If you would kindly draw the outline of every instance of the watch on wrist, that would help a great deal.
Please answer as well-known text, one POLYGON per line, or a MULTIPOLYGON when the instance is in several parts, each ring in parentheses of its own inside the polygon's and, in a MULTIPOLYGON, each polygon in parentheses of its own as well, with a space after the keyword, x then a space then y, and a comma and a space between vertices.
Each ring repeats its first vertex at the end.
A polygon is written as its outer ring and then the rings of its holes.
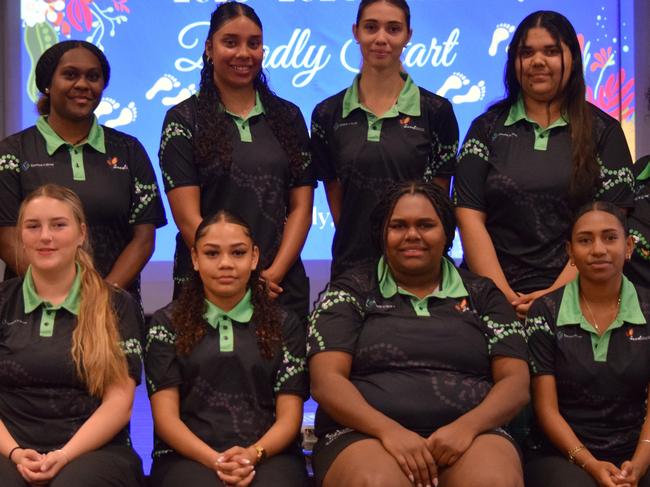
POLYGON ((256 444, 252 447, 256 450, 257 455, 256 458, 256 463, 258 463, 262 461, 266 458, 267 454, 265 449, 264 448, 261 444, 256 444))

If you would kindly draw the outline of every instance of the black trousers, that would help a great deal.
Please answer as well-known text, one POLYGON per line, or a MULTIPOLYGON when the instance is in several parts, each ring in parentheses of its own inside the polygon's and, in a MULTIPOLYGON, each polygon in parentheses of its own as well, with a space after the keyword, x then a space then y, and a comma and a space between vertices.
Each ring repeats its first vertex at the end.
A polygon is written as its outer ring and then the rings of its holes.
MULTIPOLYGON (((141 459, 130 447, 118 445, 108 445, 100 449, 86 453, 73 460, 62 469, 50 483, 48 487, 143 487, 144 481, 141 459)), ((15 465, 5 457, 0 457, 0 486, 5 487, 31 487, 19 473, 15 465)))

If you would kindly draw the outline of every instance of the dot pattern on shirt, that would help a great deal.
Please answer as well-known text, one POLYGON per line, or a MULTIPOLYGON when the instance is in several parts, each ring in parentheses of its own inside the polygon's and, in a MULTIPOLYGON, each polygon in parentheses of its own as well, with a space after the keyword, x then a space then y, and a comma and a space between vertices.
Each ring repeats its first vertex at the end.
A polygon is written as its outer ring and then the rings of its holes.
POLYGON ((287 347, 283 344, 282 349, 282 356, 283 354, 282 362, 284 367, 284 371, 282 374, 278 374, 274 388, 274 392, 278 393, 285 382, 292 377, 305 371, 306 369, 306 359, 303 357, 297 357, 291 354, 287 347))
POLYGON ((357 311, 362 315, 362 308, 356 298, 346 291, 340 290, 336 290, 332 291, 327 291, 316 308, 314 310, 310 316, 308 322, 309 320, 307 343, 307 354, 311 353, 310 346, 312 337, 315 339, 319 350, 325 350, 325 344, 323 339, 316 326, 317 321, 322 312, 327 310, 336 305, 342 303, 348 303, 354 306, 357 311))
POLYGON ((19 167, 20 161, 16 156, 9 154, 5 154, 0 156, 0 171, 12 171, 19 172, 19 167))
POLYGON ((459 162, 468 155, 473 155, 478 157, 486 162, 490 161, 489 160, 489 148, 483 143, 479 140, 474 138, 469 138, 463 145, 459 157, 459 162))
POLYGON ((149 207, 150 204, 158 198, 158 188, 156 182, 148 184, 136 177, 134 180, 134 191, 137 201, 133 203, 129 220, 129 224, 133 224, 137 223, 138 216, 149 207))
POLYGON ((645 260, 650 260, 650 245, 648 241, 643 234, 636 230, 632 229, 630 231, 635 243, 635 253, 645 260))
POLYGON ((601 180, 601 185, 594 199, 598 199, 607 191, 621 184, 624 184, 631 187, 634 187, 634 176, 632 172, 628 167, 616 168, 606 168, 600 156, 597 156, 597 162, 600 168, 601 180))
POLYGON ((522 325, 519 320, 504 324, 492 320, 488 315, 483 315, 482 319, 494 334, 494 336, 490 337, 488 341, 488 351, 491 355, 493 345, 503 340, 507 337, 515 335, 519 335, 526 340, 526 334, 522 325))
POLYGON ((132 338, 125 341, 120 341, 120 346, 124 354, 127 355, 133 354, 140 358, 142 361, 143 355, 142 347, 139 339, 132 338))

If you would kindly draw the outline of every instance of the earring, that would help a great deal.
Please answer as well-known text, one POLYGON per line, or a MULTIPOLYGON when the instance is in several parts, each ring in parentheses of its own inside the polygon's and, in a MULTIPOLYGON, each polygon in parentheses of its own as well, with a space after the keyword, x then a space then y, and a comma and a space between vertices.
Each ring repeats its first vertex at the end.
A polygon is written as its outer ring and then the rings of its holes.
POLYGON ((213 63, 212 59, 208 56, 206 56, 207 60, 207 63, 210 65, 214 64, 213 63))
POLYGON ((45 88, 45 94, 48 95, 50 94, 50 92, 49 88, 45 88))
POLYGON ((574 262, 570 262, 570 266, 573 267, 575 267, 575 263, 574 262))

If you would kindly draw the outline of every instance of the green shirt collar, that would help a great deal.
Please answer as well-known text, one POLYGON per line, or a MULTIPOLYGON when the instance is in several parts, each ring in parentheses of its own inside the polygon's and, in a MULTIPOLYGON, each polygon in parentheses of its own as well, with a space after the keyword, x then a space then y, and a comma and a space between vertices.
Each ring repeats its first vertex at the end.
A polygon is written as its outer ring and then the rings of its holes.
POLYGON ((244 117, 242 117, 229 111, 224 107, 225 111, 234 118, 239 119, 245 121, 255 116, 265 113, 265 109, 262 103, 258 92, 256 90, 256 95, 255 104, 248 114, 244 117))
MULTIPOLYGON (((580 293, 579 288, 579 278, 576 279, 567 284, 564 290, 556 322, 557 326, 575 325, 577 324, 588 331, 593 331, 593 327, 589 326, 581 311, 579 300, 580 293)), ((621 301, 616 319, 608 329, 620 327, 624 323, 642 325, 646 323, 645 318, 641 310, 636 290, 631 282, 624 276, 622 276, 622 284, 620 294, 621 301)))
MULTIPOLYGON (((68 142, 62 139, 50 126, 45 116, 40 116, 35 124, 37 128, 46 141, 46 148, 48 155, 52 155, 62 146, 72 146, 68 142)), ((93 122, 87 139, 82 143, 76 146, 89 145, 99 152, 105 154, 106 152, 103 128, 97 122, 97 118, 93 115, 93 122)))
POLYGON ((76 264, 76 276, 65 300, 59 306, 54 306, 50 303, 42 299, 37 293, 34 286, 31 269, 31 266, 29 266, 24 278, 22 287, 24 303, 24 311, 27 315, 42 305, 51 310, 56 310, 64 308, 73 314, 77 315, 79 310, 80 298, 80 276, 81 270, 79 264, 76 264))
POLYGON ((648 179, 649 177, 650 179, 650 160, 649 160, 645 167, 639 175, 635 178, 639 181, 643 181, 648 179))
POLYGON ((217 328, 219 323, 219 319, 225 316, 231 320, 241 323, 247 323, 251 320, 253 313, 253 307, 251 301, 251 291, 250 288, 236 306, 229 311, 224 311, 218 306, 206 299, 205 301, 207 308, 203 316, 206 320, 213 328, 217 328))
MULTIPOLYGON (((457 298, 469 296, 456 267, 446 258, 443 258, 441 264, 441 284, 439 289, 428 296, 442 299, 447 298, 457 298)), ((391 298, 398 293, 413 297, 414 295, 398 286, 393 277, 389 267, 385 261, 383 256, 379 261, 377 268, 377 272, 380 291, 384 298, 391 298)))
MULTIPOLYGON (((528 118, 525 108, 525 105, 522 97, 520 96, 515 104, 511 106, 508 116, 503 126, 510 126, 522 120, 525 120, 530 123, 537 126, 538 123, 528 118)), ((568 125, 568 116, 564 114, 547 127, 543 130, 548 130, 552 128, 568 125)))
MULTIPOLYGON (((399 95, 395 106, 380 118, 385 118, 389 116, 396 116, 401 113, 411 116, 421 116, 420 103, 420 91, 408 74, 402 72, 401 76, 406 81, 399 95)), ((368 111, 368 109, 362 105, 359 99, 358 83, 361 75, 357 75, 352 84, 346 91, 343 100, 342 117, 345 118, 353 111, 357 109, 368 111)))

